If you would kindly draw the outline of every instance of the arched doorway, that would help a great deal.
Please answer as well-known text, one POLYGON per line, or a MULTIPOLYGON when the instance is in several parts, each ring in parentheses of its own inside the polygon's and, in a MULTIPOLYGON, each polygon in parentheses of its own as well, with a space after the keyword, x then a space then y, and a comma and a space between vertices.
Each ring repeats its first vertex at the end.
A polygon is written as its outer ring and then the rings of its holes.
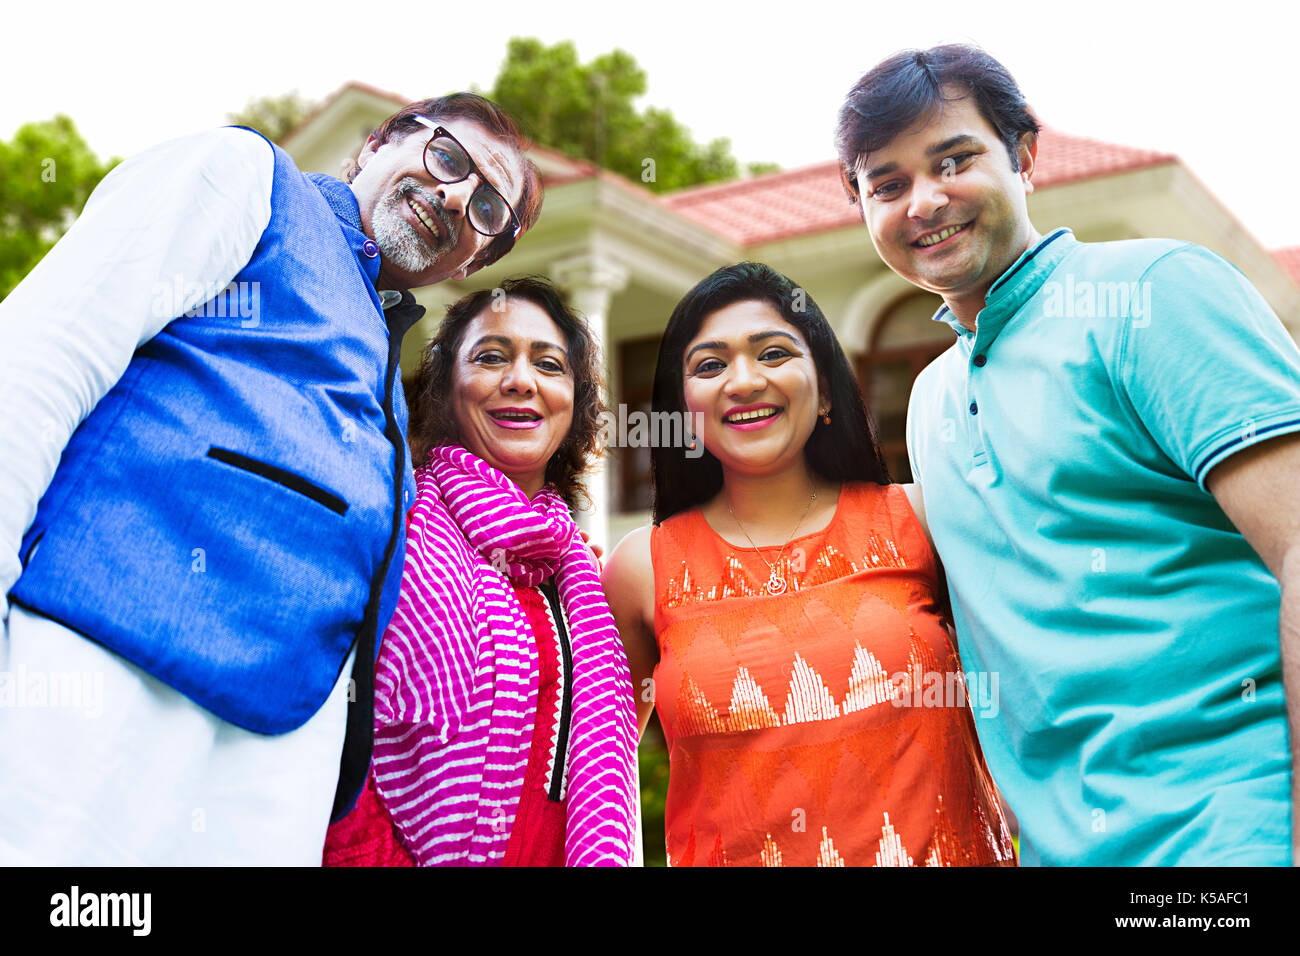
POLYGON ((912 480, 906 446, 906 415, 912 384, 922 369, 954 343, 955 335, 946 323, 933 321, 933 315, 942 305, 942 300, 933 294, 918 292, 897 300, 889 306, 874 327, 867 352, 859 358, 856 369, 860 385, 876 425, 883 454, 891 476, 895 481, 906 482, 912 480))

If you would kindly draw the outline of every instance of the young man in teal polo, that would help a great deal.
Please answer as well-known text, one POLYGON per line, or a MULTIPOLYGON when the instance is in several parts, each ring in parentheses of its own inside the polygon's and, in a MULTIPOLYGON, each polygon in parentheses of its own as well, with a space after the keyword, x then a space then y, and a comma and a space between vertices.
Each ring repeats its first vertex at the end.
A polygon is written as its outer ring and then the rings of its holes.
POLYGON ((975 47, 949 46, 897 54, 862 77, 839 113, 838 144, 844 178, 883 261, 900 276, 945 300, 935 319, 953 326, 956 342, 917 378, 910 402, 907 445, 934 543, 945 565, 965 670, 999 674, 1000 710, 977 724, 991 771, 1020 820, 1022 862, 1053 865, 1289 865, 1295 852, 1293 762, 1300 724, 1300 352, 1262 297, 1231 264, 1196 244, 1162 239, 1083 244, 1066 228, 1039 234, 1027 215, 1039 128, 1006 68, 975 47))

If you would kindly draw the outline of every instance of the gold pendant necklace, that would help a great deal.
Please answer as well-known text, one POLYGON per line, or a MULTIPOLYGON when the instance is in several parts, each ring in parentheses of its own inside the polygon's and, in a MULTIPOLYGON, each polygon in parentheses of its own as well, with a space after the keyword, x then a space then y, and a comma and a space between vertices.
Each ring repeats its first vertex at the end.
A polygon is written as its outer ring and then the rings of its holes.
POLYGON ((785 549, 793 540, 799 528, 809 512, 816 497, 815 489, 811 489, 809 503, 786 542, 782 545, 775 563, 769 563, 763 556, 760 550, 734 513, 728 495, 724 494, 728 509, 731 516, 763 563, 769 567, 769 579, 764 587, 768 595, 777 596, 784 593, 787 589, 787 582, 784 575, 780 574, 778 570, 785 549))

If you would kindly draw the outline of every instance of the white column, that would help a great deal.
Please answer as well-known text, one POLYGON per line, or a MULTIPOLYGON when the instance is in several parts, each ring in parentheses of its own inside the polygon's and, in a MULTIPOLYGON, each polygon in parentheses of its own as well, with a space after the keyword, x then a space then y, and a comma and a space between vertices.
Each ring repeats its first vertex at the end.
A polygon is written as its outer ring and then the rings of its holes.
MULTIPOLYGON (((612 296, 623 289, 628 281, 628 272, 623 266, 603 256, 590 253, 552 263, 549 275, 567 292, 569 304, 585 317, 597 342, 605 377, 605 403, 613 412, 619 394, 615 374, 615 358, 609 313, 612 296)), ((586 486, 592 502, 591 511, 578 514, 579 525, 589 534, 591 543, 607 551, 609 544, 608 525, 612 503, 612 487, 607 458, 602 458, 587 475, 586 486)))

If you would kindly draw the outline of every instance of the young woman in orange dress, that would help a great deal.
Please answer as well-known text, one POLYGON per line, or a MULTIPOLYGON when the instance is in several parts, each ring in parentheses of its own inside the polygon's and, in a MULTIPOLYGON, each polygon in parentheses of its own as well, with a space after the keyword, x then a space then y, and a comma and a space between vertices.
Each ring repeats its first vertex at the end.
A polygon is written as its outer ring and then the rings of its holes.
POLYGON ((609 557, 602 582, 628 653, 641 731, 656 707, 669 745, 669 781, 665 817, 669 865, 1015 865, 1014 847, 974 730, 967 686, 943 609, 938 567, 911 487, 889 483, 870 420, 849 364, 821 310, 792 281, 761 264, 744 263, 719 270, 698 284, 675 308, 662 340, 654 386, 653 411, 688 414, 695 446, 653 448, 654 524, 628 534, 609 557))

